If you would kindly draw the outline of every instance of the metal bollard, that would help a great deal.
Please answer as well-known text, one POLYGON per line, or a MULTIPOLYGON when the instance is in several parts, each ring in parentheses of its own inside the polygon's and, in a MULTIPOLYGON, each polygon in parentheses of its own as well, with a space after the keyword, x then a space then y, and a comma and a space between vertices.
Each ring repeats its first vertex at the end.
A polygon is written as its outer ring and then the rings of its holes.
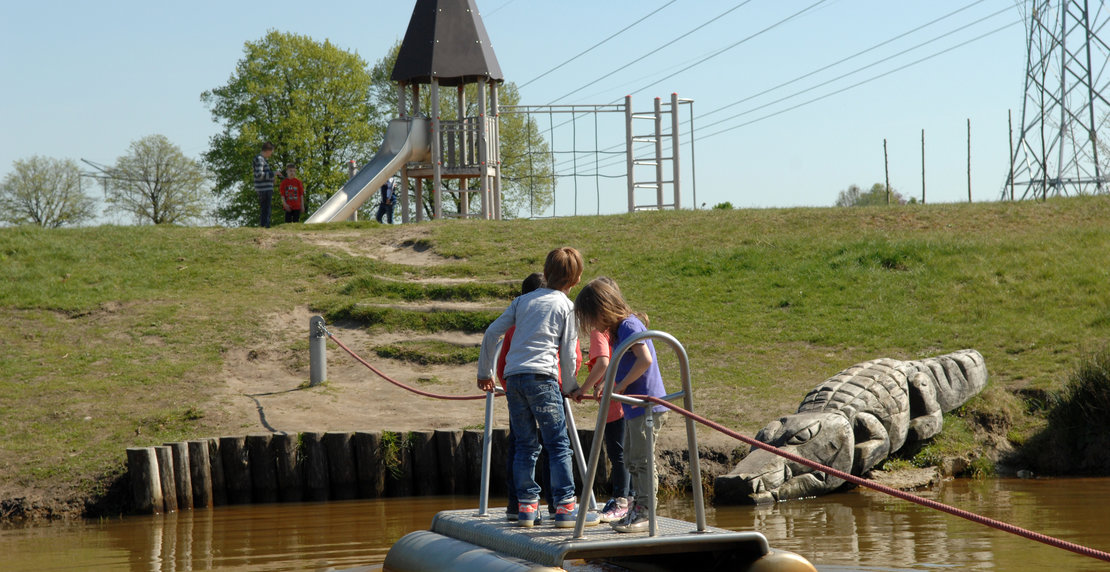
POLYGON ((315 316, 310 319, 310 330, 309 334, 310 346, 310 386, 316 386, 326 380, 327 373, 326 354, 326 332, 323 318, 319 316, 315 316))

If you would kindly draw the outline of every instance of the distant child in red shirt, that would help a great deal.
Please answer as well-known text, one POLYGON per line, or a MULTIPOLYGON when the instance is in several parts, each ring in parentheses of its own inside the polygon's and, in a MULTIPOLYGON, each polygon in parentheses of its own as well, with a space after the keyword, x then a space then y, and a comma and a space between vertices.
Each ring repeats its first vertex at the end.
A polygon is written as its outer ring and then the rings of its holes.
POLYGON ((304 203, 304 187, 302 182, 296 178, 297 172, 297 168, 295 164, 290 163, 285 166, 286 177, 281 181, 280 186, 279 195, 282 201, 282 206, 285 212, 285 223, 300 222, 300 217, 303 211, 304 203))

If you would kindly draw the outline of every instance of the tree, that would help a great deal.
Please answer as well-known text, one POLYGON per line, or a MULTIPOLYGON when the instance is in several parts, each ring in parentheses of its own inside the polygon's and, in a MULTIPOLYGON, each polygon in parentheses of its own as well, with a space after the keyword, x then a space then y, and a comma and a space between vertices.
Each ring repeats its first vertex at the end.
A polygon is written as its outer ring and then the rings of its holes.
MULTIPOLYGON (((554 198, 554 186, 548 145, 538 124, 525 114, 501 114, 499 126, 502 180, 502 215, 507 218, 518 216, 521 212, 540 213, 550 207, 554 198)), ((390 79, 401 44, 399 40, 382 59, 376 63, 370 72, 372 78, 371 97, 378 113, 372 121, 383 129, 396 114, 398 106, 398 92, 396 86, 390 79)), ((455 88, 440 88, 440 106, 442 120, 456 120, 458 115, 455 88)), ((501 106, 517 105, 520 101, 519 90, 513 82, 507 82, 498 87, 498 101, 501 106)), ((465 108, 463 114, 467 117, 476 117, 478 113, 477 85, 469 84, 464 87, 465 108)), ((445 211, 461 212, 460 196, 455 193, 443 193, 445 211)), ((431 89, 422 85, 420 107, 426 114, 431 108, 431 89)), ((423 193, 424 204, 420 206, 430 218, 434 210, 433 198, 429 188, 423 193)), ((481 203, 476 193, 468 193, 471 213, 481 203)), ((479 181, 471 178, 469 189, 478 190, 479 181)))
POLYGON ((15 224, 33 223, 48 228, 56 228, 67 224, 76 225, 93 219, 96 215, 96 202, 82 191, 80 181, 80 168, 71 158, 63 160, 39 156, 34 156, 26 160, 13 161, 13 171, 6 176, 0 186, 0 221, 15 224))
POLYGON ((875 183, 869 191, 862 192, 857 185, 851 185, 845 190, 840 191, 834 206, 846 207, 855 206, 868 206, 894 204, 906 204, 906 199, 892 187, 890 188, 889 201, 885 184, 875 183))
POLYGON ((219 219, 232 224, 258 224, 258 205, 251 174, 251 164, 263 141, 272 141, 277 147, 271 161, 278 172, 287 163, 296 163, 306 191, 306 212, 312 212, 347 180, 347 161, 367 155, 383 137, 384 125, 371 123, 377 112, 370 100, 371 81, 366 62, 357 55, 340 49, 328 42, 318 43, 307 36, 271 31, 259 41, 245 43, 244 54, 226 85, 202 93, 201 100, 210 108, 214 121, 222 124, 222 131, 212 138, 204 159, 215 178, 214 192, 222 202, 216 212, 219 219))
POLYGON ((205 188, 206 178, 203 168, 198 162, 185 156, 179 148, 162 135, 155 134, 131 143, 128 153, 118 158, 115 167, 109 172, 108 201, 111 209, 133 215, 138 223, 171 224, 198 222, 204 218, 208 200, 208 194, 205 188))

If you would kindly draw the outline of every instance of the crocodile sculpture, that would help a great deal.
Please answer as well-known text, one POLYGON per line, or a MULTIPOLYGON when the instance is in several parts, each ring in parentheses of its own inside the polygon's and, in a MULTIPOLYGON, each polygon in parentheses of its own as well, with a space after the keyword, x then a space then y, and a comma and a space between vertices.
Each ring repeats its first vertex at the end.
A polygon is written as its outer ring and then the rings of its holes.
MULTIPOLYGON (((987 372, 982 355, 972 348, 936 357, 911 361, 883 358, 857 364, 824 381, 807 394, 796 412, 769 423, 756 436, 757 440, 853 475, 861 476, 906 444, 932 437, 940 432, 943 422, 942 414, 958 407, 980 391, 987 383, 987 372)), ((717 503, 753 503, 801 498, 830 493, 844 485, 844 480, 753 446, 748 455, 728 474, 715 479, 715 498, 717 503)))

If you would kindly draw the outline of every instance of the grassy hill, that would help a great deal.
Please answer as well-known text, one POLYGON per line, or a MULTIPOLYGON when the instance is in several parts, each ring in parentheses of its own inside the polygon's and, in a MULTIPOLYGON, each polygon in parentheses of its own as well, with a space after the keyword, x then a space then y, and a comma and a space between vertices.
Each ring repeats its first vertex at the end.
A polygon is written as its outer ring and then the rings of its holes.
MULTIPOLYGON (((579 248, 587 261, 584 281, 603 274, 617 280, 633 308, 648 313, 652 328, 671 332, 688 350, 700 413, 749 433, 796 406, 810 387, 851 364, 878 357, 914 359, 972 347, 983 353, 992 378, 990 389, 968 407, 986 414, 1022 407, 1013 395, 1057 390, 1084 357, 1102 348, 1110 335, 1110 198, 1084 197, 1037 202, 886 207, 687 211, 529 221, 447 221, 387 228, 369 222, 259 229, 115 227, 45 230, 33 228, 0 228, 0 319, 8 326, 0 344, 0 499, 28 490, 95 496, 122 467, 124 448, 213 435, 205 397, 217 383, 223 353, 258 339, 261 318, 305 305, 333 320, 359 320, 369 328, 422 331, 448 329, 479 331, 496 315, 488 310, 429 313, 408 311, 389 302, 441 300, 506 303, 523 276, 540 269, 548 249, 566 244, 579 248), (437 265, 394 264, 351 254, 345 246, 366 237, 441 257, 437 265)), ((1027 419, 1011 430, 1011 439, 1021 441, 1036 425, 1027 419)), ((306 339, 274 340, 307 353, 306 339)), ((673 361, 661 350, 668 379, 675 379, 673 361)))

